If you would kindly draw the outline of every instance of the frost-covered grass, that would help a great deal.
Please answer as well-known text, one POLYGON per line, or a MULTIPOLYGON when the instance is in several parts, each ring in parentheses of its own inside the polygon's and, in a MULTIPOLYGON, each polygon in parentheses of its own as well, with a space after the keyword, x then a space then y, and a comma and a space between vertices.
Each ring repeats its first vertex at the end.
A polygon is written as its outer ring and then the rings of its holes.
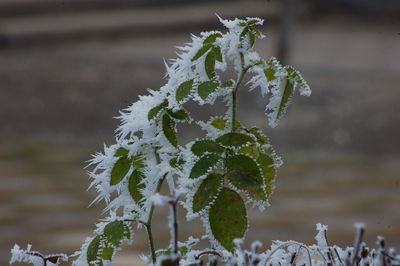
MULTIPOLYGON (((284 163, 272 146, 267 136, 258 127, 246 128, 237 119, 237 100, 243 90, 258 91, 260 96, 266 99, 265 112, 269 126, 276 127, 286 111, 296 91, 303 96, 310 96, 311 90, 297 70, 290 66, 282 66, 277 59, 263 60, 253 48, 255 41, 265 36, 256 28, 264 22, 258 18, 226 20, 220 18, 221 23, 227 28, 226 32, 214 31, 193 35, 191 42, 177 48, 177 58, 165 62, 167 83, 158 90, 148 90, 148 95, 140 96, 138 101, 121 111, 119 118, 121 122, 115 133, 116 144, 104 147, 104 151, 95 154, 89 164, 90 188, 95 189, 98 195, 93 202, 104 201, 107 205, 105 211, 109 216, 98 222, 92 236, 85 240, 80 250, 72 255, 74 265, 110 265, 119 249, 122 242, 133 243, 135 230, 146 230, 149 242, 149 254, 141 256, 144 261, 153 265, 201 265, 205 256, 211 265, 216 265, 218 261, 227 265, 288 265, 305 264, 354 265, 359 262, 373 264, 397 262, 396 254, 390 250, 386 252, 381 241, 376 251, 366 252, 365 246, 361 243, 363 228, 359 227, 354 247, 342 249, 328 244, 325 226, 317 225, 317 245, 309 246, 294 241, 276 242, 266 252, 258 253, 261 243, 253 243, 251 251, 242 250, 241 244, 249 228, 247 208, 256 208, 262 211, 269 207, 269 199, 275 188, 276 171, 284 163), (162 249, 157 249, 157 238, 152 231, 152 217, 157 205, 168 205, 171 211, 167 221, 171 236, 170 245, 162 249), (179 241, 177 213, 178 204, 186 208, 186 220, 198 219, 202 221, 206 234, 199 239, 190 237, 184 242, 179 241), (195 121, 184 106, 189 100, 200 105, 215 104, 218 97, 226 105, 226 113, 221 116, 213 116, 207 121, 195 121), (180 122, 200 127, 205 133, 203 138, 181 143, 178 132, 180 122), (229 79, 222 79, 219 74, 233 68, 237 75, 229 79), (198 251, 195 246, 201 240, 207 240, 210 247, 198 251), (162 185, 167 185, 170 195, 159 195, 162 185), (249 77, 248 82, 243 84, 245 77, 249 77)), ((36 264, 57 264, 69 256, 62 254, 44 256, 27 248, 23 250, 17 245, 13 248, 11 262, 20 261, 36 264)))

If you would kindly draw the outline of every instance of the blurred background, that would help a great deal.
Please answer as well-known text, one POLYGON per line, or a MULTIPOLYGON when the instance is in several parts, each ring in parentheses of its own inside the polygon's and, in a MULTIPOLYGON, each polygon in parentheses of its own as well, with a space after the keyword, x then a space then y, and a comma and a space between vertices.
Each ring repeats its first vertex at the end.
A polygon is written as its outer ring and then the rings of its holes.
MULTIPOLYGON (((215 14, 225 18, 258 16, 266 20, 262 30, 268 37, 257 43, 256 49, 266 58, 273 56, 299 69, 313 90, 311 98, 296 97, 286 116, 276 129, 267 128, 263 110, 266 102, 256 93, 239 92, 239 119, 248 125, 256 124, 266 132, 285 163, 278 173, 277 188, 270 201, 271 207, 264 212, 250 211, 250 228, 246 244, 258 238, 267 248, 273 240, 293 240, 314 243, 315 223, 320 222, 329 225, 328 237, 331 243, 348 246, 352 244, 355 221, 366 222, 366 241, 373 247, 377 235, 385 236, 389 246, 400 249, 400 2, 396 0, 212 0, 67 0, 0 0, 0 265, 6 265, 14 242, 24 247, 28 243, 43 253, 72 253, 94 229, 94 224, 102 215, 103 204, 87 207, 96 195, 93 191, 86 192, 89 182, 84 166, 92 153, 102 150, 103 143, 112 144, 119 111, 138 99, 138 95, 146 93, 147 88, 157 89, 165 83, 163 59, 175 58, 175 48, 190 40, 190 34, 213 29, 222 29, 215 14)), ((135 235, 134 243, 118 255, 116 265, 141 265, 136 256, 148 250, 145 234, 141 231, 135 235)), ((167 210, 158 207, 153 232, 159 236, 158 247, 164 247, 169 238, 165 217, 167 210)), ((203 232, 200 222, 196 221, 181 226, 181 240, 190 235, 201 236, 203 232)), ((182 137, 183 142, 194 134, 190 131, 182 137)), ((216 110, 206 108, 206 115, 216 110)))

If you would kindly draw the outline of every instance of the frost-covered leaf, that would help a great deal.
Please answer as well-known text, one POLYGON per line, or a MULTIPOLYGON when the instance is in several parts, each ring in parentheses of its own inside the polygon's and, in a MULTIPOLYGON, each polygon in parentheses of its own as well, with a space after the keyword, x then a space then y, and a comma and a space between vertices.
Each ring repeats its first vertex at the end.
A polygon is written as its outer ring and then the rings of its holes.
POLYGON ((245 26, 247 27, 244 27, 240 35, 240 40, 243 40, 248 33, 249 31, 249 27, 245 26))
POLYGON ((141 169, 145 167, 146 166, 144 162, 144 158, 143 155, 139 154, 137 154, 133 156, 132 159, 133 164, 136 169, 141 169))
POLYGON ((230 80, 229 80, 225 82, 222 84, 221 83, 221 88, 232 88, 235 83, 232 79, 230 80))
POLYGON ((203 45, 191 60, 192 61, 194 61, 198 59, 203 55, 214 46, 211 44, 206 44, 204 45, 203 45))
POLYGON ((267 67, 264 71, 264 73, 268 82, 270 82, 276 79, 275 75, 276 71, 276 69, 272 66, 271 65, 267 67))
POLYGON ((253 32, 251 31, 248 32, 250 47, 253 47, 255 42, 255 36, 253 32))
MULTIPOLYGON (((280 66, 276 59, 272 58, 268 63, 268 68, 272 68, 278 72, 280 72, 273 75, 277 80, 274 81, 271 90, 272 95, 269 103, 266 108, 267 114, 269 118, 269 122, 270 126, 275 127, 278 120, 283 116, 286 111, 296 89, 299 89, 301 96, 308 96, 311 94, 311 90, 298 71, 296 71, 293 67, 287 66, 283 68, 280 66)), ((267 77, 268 73, 265 73, 267 77)), ((268 74, 271 76, 273 74, 268 74)))
POLYGON ((275 120, 278 121, 283 115, 285 113, 291 99, 293 95, 294 91, 293 83, 289 80, 287 78, 286 82, 286 86, 285 84, 283 91, 281 91, 281 98, 275 120))
POLYGON ((234 252, 235 246, 233 240, 237 238, 243 238, 247 228, 247 218, 245 205, 239 194, 228 188, 222 188, 217 198, 209 211, 209 220, 212 234, 217 241, 226 249, 231 252, 234 252))
POLYGON ((212 140, 201 140, 194 143, 191 148, 192 153, 198 156, 202 156, 205 152, 214 153, 222 153, 224 150, 224 148, 222 147, 214 141, 212 140))
POLYGON ((240 153, 248 155, 254 159, 257 160, 258 157, 260 152, 258 147, 254 144, 250 145, 249 145, 241 147, 239 151, 240 153))
POLYGON ((101 259, 99 258, 101 239, 101 237, 102 236, 98 235, 92 240, 87 249, 86 257, 87 255, 87 261, 89 265, 94 265, 96 262, 96 265, 103 265, 101 259))
POLYGON ((119 157, 126 156, 129 154, 129 150, 128 150, 125 148, 121 147, 117 149, 115 153, 115 157, 119 157))
POLYGON ((180 169, 185 162, 182 158, 179 158, 179 160, 176 156, 175 158, 172 158, 169 163, 170 163, 170 164, 173 168, 177 168, 180 169))
POLYGON ((201 83, 198 87, 198 93, 200 97, 204 100, 206 100, 210 94, 211 94, 217 90, 219 85, 219 83, 218 82, 213 80, 214 81, 208 81, 201 83))
POLYGON ((112 170, 111 172, 110 185, 115 185, 121 182, 122 179, 126 176, 129 171, 131 167, 132 163, 131 159, 128 158, 128 156, 121 156, 114 165, 112 170))
POLYGON ((254 35, 258 37, 263 36, 263 35, 257 28, 253 27, 251 27, 251 29, 254 35))
POLYGON ((247 131, 252 134, 252 135, 256 137, 258 143, 262 144, 264 145, 269 144, 269 140, 263 133, 259 128, 255 127, 252 128, 247 131))
POLYGON ((119 246, 119 245, 124 238, 129 239, 130 237, 130 231, 126 224, 122 221, 113 221, 106 225, 103 232, 104 240, 107 244, 111 244, 116 247, 119 246))
POLYGON ((176 91, 176 100, 178 103, 182 103, 186 101, 189 97, 191 93, 193 86, 193 80, 189 80, 180 84, 176 91))
POLYGON ((216 141, 217 142, 224 146, 234 146, 236 147, 244 145, 248 143, 254 143, 254 139, 248 135, 240 133, 227 133, 217 138, 216 141))
POLYGON ((221 38, 222 36, 222 34, 220 33, 216 33, 212 34, 206 38, 203 42, 203 44, 213 44, 216 40, 217 38, 221 38))
POLYGON ((170 110, 168 110, 168 114, 173 118, 179 120, 189 120, 189 115, 187 111, 183 109, 176 111, 175 112, 170 110))
POLYGON ((207 76, 211 79, 216 76, 215 71, 215 66, 216 56, 214 50, 211 50, 207 55, 205 59, 205 70, 207 74, 207 76))
POLYGON ((249 26, 253 25, 257 23, 260 23, 260 20, 258 19, 250 19, 252 20, 247 20, 249 21, 239 23, 239 26, 246 27, 244 26, 249 26))
POLYGON ((209 169, 216 165, 217 163, 220 159, 220 155, 214 154, 209 154, 200 158, 194 165, 191 170, 191 172, 189 176, 191 178, 196 178, 201 176, 205 174, 209 171, 209 169))
POLYGON ((151 109, 148 113, 148 119, 149 121, 157 117, 161 112, 167 105, 167 101, 164 101, 163 103, 151 109))
POLYGON ((223 118, 218 118, 214 119, 211 123, 211 125, 217 129, 222 130, 224 130, 225 129, 227 124, 227 120, 223 118))
MULTIPOLYGON (((173 250, 170 248, 168 249, 160 249, 156 251, 156 256, 158 257, 162 255, 169 255, 173 254, 173 250)), ((189 247, 185 245, 178 247, 178 250, 181 256, 185 256, 187 253, 189 249, 189 247)), ((179 244, 181 244, 180 242, 179 244)))
POLYGON ((104 247, 102 251, 102 259, 106 260, 111 261, 114 251, 114 248, 110 247, 104 247))
POLYGON ((163 132, 168 141, 175 147, 179 146, 178 145, 178 143, 175 128, 175 123, 170 117, 168 114, 164 114, 162 121, 162 126, 163 132))
POLYGON ((209 175, 208 175, 206 179, 205 178, 199 187, 193 198, 193 204, 192 208, 195 213, 200 211, 210 205, 210 204, 215 198, 218 194, 223 185, 223 176, 218 174, 213 173, 209 175))
POLYGON ((146 186, 142 183, 142 181, 145 177, 145 175, 140 171, 136 169, 132 173, 129 178, 128 189, 131 196, 134 201, 141 206, 143 205, 143 196, 140 191, 146 186))
POLYGON ((265 187, 265 192, 267 196, 268 197, 273 191, 273 182, 275 178, 276 174, 276 170, 274 167, 274 162, 272 158, 266 154, 264 153, 260 153, 258 158, 257 161, 261 169, 263 176, 265 187))
POLYGON ((223 62, 223 56, 222 58, 221 48, 219 47, 214 47, 212 51, 214 52, 216 61, 221 62, 223 62))
POLYGON ((235 155, 227 158, 226 163, 227 172, 226 174, 229 179, 233 185, 240 189, 247 191, 251 197, 257 200, 261 200, 265 199, 264 190, 263 192, 262 186, 263 182, 259 167, 258 166, 254 159, 246 155, 235 155))
POLYGON ((288 79, 293 83, 295 83, 293 85, 294 89, 298 89, 300 93, 300 95, 305 96, 310 96, 311 92, 311 91, 308 85, 299 72, 292 67, 290 66, 286 66, 285 69, 287 72, 288 79))

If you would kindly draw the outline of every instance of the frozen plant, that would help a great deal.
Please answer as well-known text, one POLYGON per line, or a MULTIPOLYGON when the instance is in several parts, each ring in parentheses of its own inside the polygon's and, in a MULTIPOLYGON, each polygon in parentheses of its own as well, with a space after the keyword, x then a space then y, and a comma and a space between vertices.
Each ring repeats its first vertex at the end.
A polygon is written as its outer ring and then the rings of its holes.
MULTIPOLYGON (((148 96, 140 96, 139 100, 123 111, 120 117, 121 122, 116 135, 117 143, 104 149, 104 153, 96 154, 91 162, 93 169, 90 173, 92 184, 99 194, 95 201, 102 200, 107 202, 106 210, 110 212, 110 218, 98 224, 93 237, 87 239, 78 253, 74 265, 101 264, 111 262, 122 241, 130 241, 133 235, 132 226, 147 229, 150 249, 150 261, 154 264, 161 253, 156 250, 152 233, 152 218, 155 204, 162 204, 168 197, 158 195, 162 185, 167 184, 171 195, 179 195, 180 201, 187 211, 187 220, 201 217, 212 250, 219 253, 234 252, 235 248, 234 239, 243 239, 248 228, 246 204, 265 209, 268 205, 268 199, 273 191, 276 170, 281 164, 281 159, 277 156, 268 139, 259 128, 245 128, 236 118, 237 95, 246 75, 250 75, 247 84, 250 90, 259 89, 262 96, 270 98, 266 107, 269 124, 274 127, 285 112, 296 90, 302 95, 310 95, 310 89, 299 73, 290 66, 282 66, 275 58, 265 61, 252 49, 256 40, 265 36, 256 28, 264 22, 258 18, 249 18, 242 20, 219 20, 228 29, 226 33, 218 31, 204 32, 197 36, 192 36, 192 42, 180 47, 177 58, 166 63, 168 82, 157 91, 150 90, 148 96), (224 116, 211 117, 207 122, 195 121, 205 132, 205 137, 182 144, 178 141, 177 127, 178 123, 190 123, 194 120, 184 106, 187 102, 192 101, 200 105, 213 104, 219 96, 226 105, 227 110, 224 116), (236 73, 235 79, 222 80, 218 74, 232 68, 236 73)), ((187 251, 192 246, 182 243, 179 248, 187 251)), ((169 252, 179 253, 176 244, 169 252)))
MULTIPOLYGON (((119 118, 121 123, 116 132, 116 144, 104 147, 104 152, 95 154, 90 163, 91 188, 97 189, 98 195, 93 202, 106 201, 108 217, 98 222, 92 236, 87 238, 79 251, 72 255, 73 265, 109 265, 123 242, 132 242, 135 230, 147 230, 149 244, 148 264, 154 264, 167 256, 172 264, 188 265, 200 260, 200 255, 214 256, 229 264, 235 258, 242 261, 238 247, 248 228, 246 207, 255 207, 264 210, 273 191, 276 172, 282 161, 263 132, 257 127, 247 128, 236 119, 238 90, 257 90, 266 100, 265 112, 270 126, 275 127, 286 111, 296 91, 302 96, 310 96, 311 90, 298 71, 290 66, 283 66, 274 58, 263 60, 253 48, 256 40, 265 37, 257 28, 264 22, 258 18, 226 20, 218 18, 226 28, 226 32, 217 31, 203 32, 198 36, 192 35, 191 42, 182 47, 178 47, 178 58, 165 62, 167 83, 158 90, 150 90, 148 95, 140 96, 138 101, 122 111, 119 118), (199 241, 192 238, 185 242, 177 241, 176 204, 182 204, 187 211, 187 221, 198 217, 202 220, 210 248, 203 251, 194 251, 193 246, 199 241), (169 204, 172 212, 170 222, 172 240, 169 248, 157 250, 152 231, 152 219, 156 204, 169 204), (213 116, 207 121, 195 121, 184 106, 190 101, 200 105, 214 104, 218 97, 226 106, 226 113, 221 116, 213 116), (184 144, 179 141, 177 130, 179 124, 194 122, 203 130, 206 136, 184 144), (236 73, 233 79, 222 79, 220 74, 230 69, 236 73), (164 183, 168 186, 171 196, 158 195, 164 183)), ((48 262, 57 264, 68 256, 46 257, 38 253, 20 250, 16 245, 10 262, 21 261, 42 265, 48 262)))
POLYGON ((282 161, 272 147, 269 140, 261 130, 255 127, 247 128, 236 119, 238 90, 244 90, 246 84, 249 90, 259 90, 262 97, 267 98, 265 112, 270 126, 275 127, 284 114, 296 90, 303 96, 310 96, 311 90, 298 72, 290 66, 283 66, 274 58, 265 61, 253 49, 255 41, 265 36, 256 28, 264 22, 258 18, 226 20, 220 18, 221 23, 227 28, 226 32, 214 31, 202 33, 198 36, 192 36, 192 41, 179 49, 178 58, 166 62, 168 82, 157 91, 149 90, 149 96, 140 96, 139 100, 120 113, 121 124, 117 130, 115 144, 104 147, 104 152, 95 154, 90 163, 92 169, 89 173, 92 181, 90 187, 97 189, 98 195, 94 202, 106 201, 108 217, 98 222, 92 236, 85 240, 80 250, 70 256, 64 254, 46 255, 31 250, 30 244, 25 251, 17 245, 11 250, 12 256, 10 262, 26 262, 37 266, 56 265, 71 258, 73 265, 110 265, 122 242, 132 243, 135 230, 147 230, 149 245, 149 255, 141 258, 150 265, 203 265, 206 260, 210 266, 219 264, 232 266, 263 265, 328 265, 332 266, 375 265, 400 265, 400 256, 392 249, 386 249, 383 238, 378 238, 377 249, 369 249, 362 240, 364 229, 363 224, 357 224, 357 233, 353 247, 342 248, 329 244, 327 237, 327 226, 317 224, 316 244, 311 246, 294 241, 275 241, 268 250, 260 253, 261 243, 257 241, 252 244, 250 252, 242 248, 242 243, 248 228, 247 207, 258 207, 261 211, 268 207, 268 200, 273 191, 276 172, 282 161), (185 108, 186 103, 191 101, 200 105, 214 104, 218 97, 226 104, 226 115, 210 117, 208 121, 194 121, 206 133, 202 139, 195 139, 185 144, 180 143, 176 127, 181 123, 193 123, 194 119, 185 108), (202 220, 206 234, 201 238, 210 240, 210 248, 196 251, 195 246, 200 240, 192 237, 180 243, 178 234, 177 207, 180 203, 187 211, 186 220, 198 218, 202 220), (155 206, 167 205, 171 208, 168 223, 171 234, 171 244, 164 249, 157 249, 152 232, 152 220, 155 206), (224 80, 218 75, 232 68, 236 73, 235 79, 224 80), (159 194, 161 187, 165 182, 169 189, 169 196, 159 194), (243 84, 246 74, 248 82, 243 84))

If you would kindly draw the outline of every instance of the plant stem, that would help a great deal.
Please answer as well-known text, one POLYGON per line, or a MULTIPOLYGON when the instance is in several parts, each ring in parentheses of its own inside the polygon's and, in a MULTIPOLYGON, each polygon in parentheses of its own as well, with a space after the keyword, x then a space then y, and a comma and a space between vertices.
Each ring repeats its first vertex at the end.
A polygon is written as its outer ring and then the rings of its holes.
POLYGON ((237 79, 235 88, 232 91, 232 119, 231 123, 232 128, 231 132, 235 132, 236 128, 236 122, 237 102, 237 92, 240 85, 242 81, 247 70, 248 69, 244 69, 244 57, 243 53, 240 53, 241 67, 241 69, 237 79))
POLYGON ((173 253, 176 254, 178 253, 178 230, 177 215, 176 206, 177 202, 172 202, 171 204, 173 219, 174 223, 173 221, 173 253))
POLYGON ((232 119, 231 124, 232 128, 231 132, 235 132, 236 128, 236 121, 237 103, 237 92, 241 83, 243 80, 245 75, 249 69, 257 65, 262 64, 263 64, 263 61, 259 61, 253 64, 246 67, 244 67, 244 57, 243 53, 240 53, 241 66, 241 70, 239 74, 237 79, 235 88, 232 91, 232 112, 231 117, 232 119))
POLYGON ((151 225, 147 224, 149 225, 146 225, 147 232, 149 241, 150 248, 151 250, 152 262, 155 263, 156 263, 156 256, 154 244, 152 232, 151 225))
MULTIPOLYGON (((151 226, 152 218, 154 211, 155 206, 156 205, 152 204, 150 210, 148 218, 146 224, 145 222, 145 226, 147 230, 149 242, 152 258, 152 262, 155 263, 156 263, 156 256, 153 238, 151 226)), ((166 174, 165 174, 162 179, 160 179, 157 185, 156 192, 159 192, 161 188, 161 186, 166 176, 166 174)))
MULTIPOLYGON (((151 224, 155 206, 153 203, 150 208, 149 215, 147 221, 148 222, 143 223, 145 226, 147 231, 152 259, 153 264, 156 263, 156 255, 155 250, 153 237, 152 232, 151 224)), ((166 177, 167 174, 163 174, 165 175, 159 180, 156 189, 157 194, 160 190, 163 182, 166 177)), ((161 161, 158 153, 157 152, 157 148, 155 148, 154 151, 157 163, 159 164, 161 161)))

